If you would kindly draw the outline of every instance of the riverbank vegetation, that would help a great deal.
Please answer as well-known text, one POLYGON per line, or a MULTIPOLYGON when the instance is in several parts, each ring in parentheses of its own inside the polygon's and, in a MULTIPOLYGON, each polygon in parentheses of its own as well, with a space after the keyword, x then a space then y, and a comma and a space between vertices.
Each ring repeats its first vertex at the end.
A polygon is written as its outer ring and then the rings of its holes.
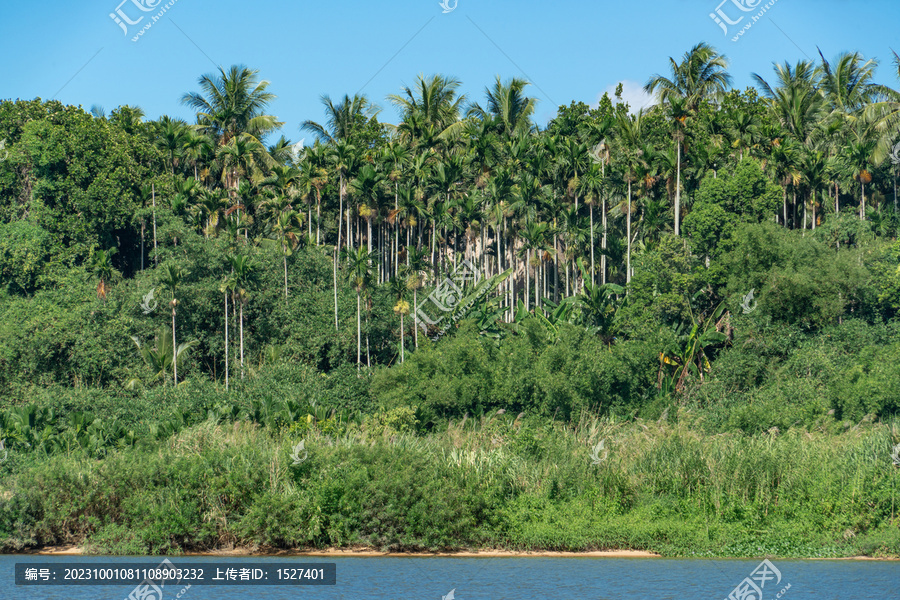
MULTIPOLYGON (((481 548, 570 550, 630 548, 683 556, 900 556, 900 340, 900 249, 896 180, 900 163, 900 91, 875 81, 877 62, 849 53, 832 60, 779 65, 753 89, 731 90, 726 58, 702 43, 646 84, 659 103, 647 111, 632 111, 619 96, 564 106, 546 127, 537 127, 527 81, 497 79, 479 99, 463 96, 455 78, 427 75, 389 99, 402 116, 398 125, 383 123, 371 98, 323 99, 326 120, 302 124, 318 141, 303 149, 278 135, 283 124, 267 113, 272 85, 241 65, 205 76, 181 100, 198 114, 192 125, 167 116, 149 121, 138 107, 85 110, 42 100, 0 102, 0 537, 5 551, 73 543, 103 553, 173 553, 236 546, 275 548, 370 546, 398 550, 481 548)), ((894 57, 889 75, 900 79, 900 57, 894 57)))

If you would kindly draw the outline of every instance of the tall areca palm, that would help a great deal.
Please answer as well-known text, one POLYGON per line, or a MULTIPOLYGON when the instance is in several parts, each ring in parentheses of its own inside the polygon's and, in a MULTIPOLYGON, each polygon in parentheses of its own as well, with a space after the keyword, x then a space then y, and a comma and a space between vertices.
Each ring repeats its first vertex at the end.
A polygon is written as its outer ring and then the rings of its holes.
POLYGON ((364 248, 360 247, 355 250, 350 250, 347 252, 348 264, 347 274, 348 280, 351 286, 357 294, 357 358, 358 376, 361 371, 361 302, 363 293, 368 289, 372 282, 372 272, 371 265, 373 256, 364 248))
POLYGON ((234 278, 234 283, 233 287, 236 298, 239 303, 239 324, 240 346, 240 356, 241 378, 244 379, 244 328, 243 309, 248 300, 249 296, 248 290, 250 286, 254 270, 254 266, 249 256, 243 255, 228 255, 227 259, 232 269, 232 274, 234 278))
POLYGON ((579 190, 590 207, 590 236, 591 284, 595 283, 595 254, 594 217, 594 207, 603 194, 605 187, 605 179, 603 173, 603 168, 601 165, 594 163, 579 181, 579 190))
POLYGON ((284 275, 284 286, 285 298, 288 299, 288 281, 287 258, 293 254, 293 251, 299 243, 297 232, 302 229, 302 214, 292 210, 287 210, 278 214, 274 222, 271 226, 271 237, 263 240, 263 244, 277 247, 281 254, 283 259, 284 275))
POLYGON ((176 352, 178 347, 176 336, 176 310, 178 302, 176 294, 178 286, 183 282, 185 275, 184 271, 180 266, 173 264, 166 264, 160 270, 160 284, 169 289, 172 296, 170 303, 172 314, 172 338, 173 360, 173 380, 176 387, 178 382, 177 373, 177 364, 178 364, 176 352))
POLYGON ((626 266, 626 284, 631 281, 632 235, 632 188, 640 169, 646 167, 646 161, 643 156, 644 122, 643 111, 639 110, 637 114, 632 116, 622 113, 618 114, 616 123, 617 141, 614 162, 618 164, 627 185, 626 230, 627 245, 626 266))
POLYGON ((684 137, 685 122, 689 113, 696 114, 701 103, 707 99, 719 100, 732 80, 727 71, 728 63, 727 59, 708 44, 702 43, 695 46, 685 54, 680 63, 670 56, 671 78, 658 75, 651 77, 644 88, 647 93, 656 94, 659 102, 668 105, 671 121, 673 125, 673 138, 676 144, 677 162, 677 175, 675 209, 675 233, 680 236, 681 190, 681 150, 684 137))

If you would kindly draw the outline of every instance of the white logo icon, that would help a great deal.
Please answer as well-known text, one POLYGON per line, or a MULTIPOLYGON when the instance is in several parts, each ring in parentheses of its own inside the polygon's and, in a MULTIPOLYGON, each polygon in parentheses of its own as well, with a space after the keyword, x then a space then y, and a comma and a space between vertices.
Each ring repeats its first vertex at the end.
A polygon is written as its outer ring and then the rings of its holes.
POLYGON ((291 457, 293 461, 292 465, 298 465, 305 461, 308 457, 308 452, 305 448, 305 441, 302 441, 292 448, 293 452, 292 451, 291 457))
MULTIPOLYGON (((900 467, 900 444, 897 444, 893 449, 891 456, 894 465, 900 467)), ((0 441, 0 448, 2 448, 2 441, 0 441)))
MULTIPOLYGON (((455 0, 451 6, 448 0, 443 0, 438 4, 444 9, 443 12, 445 14, 451 12, 457 8, 458 4, 458 0, 455 0)), ((453 600, 452 599, 447 600, 453 600)), ((452 591, 451 594, 452 596, 452 591)))
POLYGON ((155 311, 158 305, 154 298, 155 290, 151 289, 143 298, 141 305, 144 314, 147 315, 155 311))
POLYGON ((608 452, 605 448, 605 440, 601 440, 592 450, 590 457, 591 457, 593 465, 598 465, 602 463, 608 456, 608 452), (601 451, 603 453, 601 457, 600 455, 601 451))
MULTIPOLYGON (((143 16, 139 17, 136 21, 132 21, 122 10, 122 6, 130 1, 128 0, 123 0, 115 10, 115 12, 109 14, 110 18, 118 25, 122 28, 124 34, 127 35, 128 31, 126 24, 131 25, 135 25, 139 23, 143 20, 143 16)), ((163 0, 130 0, 140 11, 145 12, 152 12, 163 0)))
POLYGON ((2 451, 3 452, 2 459, 0 459, 0 462, 4 462, 7 460, 8 456, 8 452, 5 448, 5 439, 0 439, 0 451, 2 451))
POLYGON ((3 139, 0 143, 0 162, 4 161, 9 155, 9 151, 5 148, 6 140, 7 139, 3 139))
POLYGON ((758 303, 754 301, 754 297, 755 289, 751 289, 750 293, 745 296, 741 305, 740 305, 744 315, 749 314, 755 310, 758 303), (752 307, 749 303, 753 302, 752 307))
POLYGON ((745 18, 741 16, 736 20, 732 21, 722 10, 722 6, 730 1, 733 4, 742 12, 750 12, 760 5, 763 0, 723 0, 718 6, 714 13, 710 13, 710 18, 722 28, 723 32, 727 35, 728 31, 726 24, 731 25, 737 25, 745 18))
POLYGON ((454 587, 446 596, 442 596, 442 600, 454 600, 455 598, 455 589, 454 587))

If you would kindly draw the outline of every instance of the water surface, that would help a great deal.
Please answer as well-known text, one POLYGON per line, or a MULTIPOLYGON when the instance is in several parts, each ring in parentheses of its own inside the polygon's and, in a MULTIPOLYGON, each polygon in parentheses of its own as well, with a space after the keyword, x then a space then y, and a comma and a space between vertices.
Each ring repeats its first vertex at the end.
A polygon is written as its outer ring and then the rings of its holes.
MULTIPOLYGON (((298 598, 371 600, 442 600, 454 589, 453 600, 531 600, 536 599, 595 600, 723 600, 759 566, 760 560, 529 557, 525 558, 370 557, 224 558, 174 557, 169 559, 178 566, 202 563, 240 567, 242 563, 270 562, 274 564, 329 562, 337 564, 337 584, 333 586, 224 586, 196 585, 188 589, 166 586, 164 600, 293 600, 298 598)), ((764 587, 762 600, 900 600, 900 562, 864 561, 820 561, 772 560, 783 578, 777 585, 771 580, 764 587)), ((0 600, 126 600, 134 586, 14 586, 14 566, 16 562, 97 563, 159 562, 159 557, 55 557, 32 556, 0 556, 0 600)))

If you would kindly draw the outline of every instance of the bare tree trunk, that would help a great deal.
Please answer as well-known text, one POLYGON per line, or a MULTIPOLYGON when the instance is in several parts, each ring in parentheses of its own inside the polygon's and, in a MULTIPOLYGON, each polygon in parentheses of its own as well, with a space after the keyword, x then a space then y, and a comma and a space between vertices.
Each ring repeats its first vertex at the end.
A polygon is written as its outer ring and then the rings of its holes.
MULTIPOLYGON (((338 252, 338 246, 335 246, 334 253, 334 259, 333 263, 334 269, 334 296, 335 318, 335 326, 337 332, 338 330, 338 307, 337 284, 337 274, 338 252)), ((338 227, 339 232, 341 227, 338 227)))
POLYGON ((178 379, 177 381, 177 348, 176 335, 175 324, 176 310, 174 304, 174 293, 173 296, 172 321, 172 332, 173 354, 173 372, 174 384, 177 388, 178 379))
POLYGON ((229 340, 228 317, 228 292, 226 289, 225 294, 225 377, 226 393, 229 388, 229 340))
POLYGON ((152 191, 153 218, 153 229, 154 251, 154 263, 158 265, 157 246, 157 236, 156 215, 155 211, 156 207, 155 198, 155 183, 151 183, 152 191))
POLYGON ((631 282, 631 251, 632 247, 631 236, 631 224, 632 226, 631 211, 632 184, 629 179, 628 186, 627 217, 627 239, 626 284, 631 282))
POLYGON ((675 210, 675 235, 680 237, 680 185, 681 177, 680 179, 681 169, 681 142, 677 141, 677 178, 676 187, 675 210))

